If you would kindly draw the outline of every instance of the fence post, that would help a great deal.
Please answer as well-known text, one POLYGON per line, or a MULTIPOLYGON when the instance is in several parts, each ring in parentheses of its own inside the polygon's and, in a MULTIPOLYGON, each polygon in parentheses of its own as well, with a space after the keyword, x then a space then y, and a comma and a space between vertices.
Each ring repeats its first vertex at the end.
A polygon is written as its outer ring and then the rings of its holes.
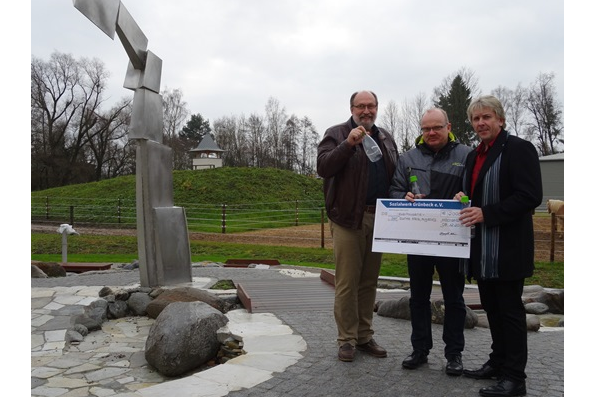
POLYGON ((74 226, 74 206, 72 205, 69 207, 70 211, 70 222, 71 226, 74 226))
POLYGON ((324 227, 324 211, 325 211, 322 207, 321 212, 321 248, 324 248, 325 246, 324 227))
POLYGON ((46 196, 45 204, 46 208, 46 218, 48 221, 49 217, 49 198, 50 197, 46 196))
POLYGON ((222 234, 225 234, 226 232, 226 204, 222 204, 222 234))
POLYGON ((550 253, 550 262, 554 262, 555 244, 555 242, 557 223, 556 213, 551 213, 551 232, 550 253))
POLYGON ((298 200, 296 200, 295 203, 295 226, 298 226, 299 221, 299 217, 298 210, 299 212, 298 205, 298 200))
POLYGON ((117 210, 117 214, 118 224, 122 223, 121 222, 121 208, 122 202, 121 204, 121 199, 119 196, 118 201, 117 210))

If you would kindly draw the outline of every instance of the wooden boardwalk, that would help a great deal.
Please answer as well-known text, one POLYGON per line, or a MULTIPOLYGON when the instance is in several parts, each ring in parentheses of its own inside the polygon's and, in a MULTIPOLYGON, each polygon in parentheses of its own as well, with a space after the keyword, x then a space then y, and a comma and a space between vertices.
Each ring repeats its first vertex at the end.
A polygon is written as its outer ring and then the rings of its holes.
MULTIPOLYGON (((274 313, 296 311, 332 311, 334 300, 334 277, 332 273, 323 270, 320 277, 307 277, 276 280, 251 280, 233 281, 237 288, 239 297, 244 306, 250 313, 269 312, 274 313)), ((466 305, 473 309, 481 308, 477 289, 468 288, 463 294, 466 305)), ((392 290, 384 292, 378 291, 376 300, 397 300, 404 296, 409 296, 410 292, 403 290, 392 290)), ((432 301, 442 298, 441 290, 433 289, 431 297, 432 301)))

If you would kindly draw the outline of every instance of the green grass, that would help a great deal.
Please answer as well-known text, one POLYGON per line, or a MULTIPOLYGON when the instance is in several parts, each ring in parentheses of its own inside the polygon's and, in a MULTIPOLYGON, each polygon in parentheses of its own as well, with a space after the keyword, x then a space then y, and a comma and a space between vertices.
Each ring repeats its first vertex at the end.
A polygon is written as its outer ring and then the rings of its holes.
MULTIPOLYGON (((189 231, 220 233, 223 218, 227 219, 227 232, 241 232, 255 229, 281 227, 320 222, 323 204, 322 180, 288 171, 270 168, 245 168, 225 167, 198 171, 173 171, 173 205, 185 208, 189 231)), ((85 223, 136 228, 135 176, 125 176, 96 182, 31 192, 31 220, 37 221, 80 224, 85 223)))
MULTIPOLYGON (((283 264, 321 268, 335 269, 332 249, 270 246, 198 241, 190 240, 190 248, 193 262, 211 261, 224 263, 228 259, 276 259, 283 264)), ((74 235, 69 237, 68 244, 68 262, 95 262, 128 263, 137 258, 137 238, 130 236, 92 236, 74 235)), ((31 248, 32 260, 58 262, 62 260, 62 251, 61 236, 57 234, 47 234, 31 233, 31 248)), ((526 285, 540 285, 550 288, 564 288, 564 262, 536 262, 536 270, 533 277, 526 279, 526 285)), ((392 254, 384 254, 380 274, 384 276, 401 277, 408 278, 406 255, 392 254)))
MULTIPOLYGON (((227 215, 227 234, 255 229, 293 226, 298 212, 301 225, 319 223, 323 206, 322 180, 288 171, 270 168, 245 168, 224 167, 199 171, 173 171, 173 189, 174 205, 185 207, 189 231, 221 233, 221 220, 224 207, 227 215)), ((89 183, 31 192, 31 219, 58 224, 70 222, 70 210, 74 213, 75 222, 88 222, 99 226, 136 227, 135 212, 135 175, 89 183)), ((334 269, 333 255, 330 249, 284 247, 196 241, 191 240, 190 245, 193 262, 209 261, 224 262, 228 259, 276 259, 285 264, 334 269)), ((95 236, 75 235, 68 238, 68 261, 73 262, 105 262, 128 263, 137 258, 137 238, 124 236, 95 236)), ((57 234, 32 234, 31 241, 32 259, 58 262, 62 260, 61 249, 61 236, 57 234)), ((539 284, 545 287, 564 288, 563 262, 538 262, 533 277, 526 280, 526 284, 539 284)), ((406 255, 384 254, 380 274, 384 276, 408 277, 406 255)))

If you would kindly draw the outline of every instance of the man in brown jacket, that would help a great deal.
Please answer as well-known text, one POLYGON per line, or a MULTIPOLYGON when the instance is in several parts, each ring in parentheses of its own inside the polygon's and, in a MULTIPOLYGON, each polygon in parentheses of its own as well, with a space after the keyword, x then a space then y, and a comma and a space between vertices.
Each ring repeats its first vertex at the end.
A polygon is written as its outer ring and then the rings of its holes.
POLYGON ((335 261, 335 292, 334 315, 338 330, 338 358, 342 361, 353 361, 357 349, 377 357, 387 357, 387 351, 373 340, 372 320, 382 254, 372 252, 372 246, 376 199, 387 198, 391 179, 394 172, 398 156, 397 146, 390 134, 375 125, 378 107, 378 98, 372 91, 361 91, 353 94, 350 99, 351 119, 327 129, 318 147, 317 172, 324 180, 325 204, 332 236, 335 261), (368 159, 362 143, 366 134, 370 135, 377 143, 383 156, 373 163, 368 159))

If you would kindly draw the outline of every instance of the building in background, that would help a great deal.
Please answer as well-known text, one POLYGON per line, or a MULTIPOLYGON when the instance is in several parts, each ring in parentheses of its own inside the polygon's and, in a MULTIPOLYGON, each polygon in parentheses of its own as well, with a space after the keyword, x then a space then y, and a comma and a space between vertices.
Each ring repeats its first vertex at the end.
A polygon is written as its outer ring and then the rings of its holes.
POLYGON ((222 159, 223 150, 216 144, 211 135, 207 132, 196 149, 189 150, 192 156, 192 169, 195 170, 211 168, 217 168, 222 167, 223 160, 222 159))
POLYGON ((537 211, 546 211, 546 204, 548 199, 564 200, 564 152, 541 157, 539 157, 542 177, 543 191, 543 197, 542 204, 538 207, 537 211))

